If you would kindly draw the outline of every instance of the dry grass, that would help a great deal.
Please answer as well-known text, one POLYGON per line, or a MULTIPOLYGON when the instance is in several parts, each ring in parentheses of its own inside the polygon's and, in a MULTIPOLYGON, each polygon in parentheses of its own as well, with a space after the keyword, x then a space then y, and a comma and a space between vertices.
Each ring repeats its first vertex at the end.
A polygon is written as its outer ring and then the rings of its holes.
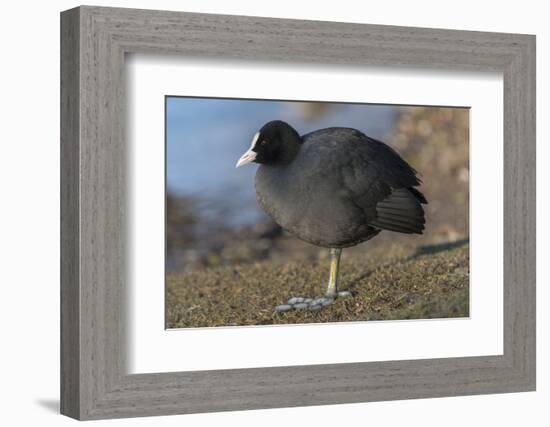
POLYGON ((328 273, 328 260, 285 262, 268 261, 246 265, 167 275, 167 328, 309 323, 378 320, 462 317, 469 315, 469 245, 463 241, 458 243, 427 246, 417 249, 396 246, 384 253, 371 253, 366 246, 364 252, 347 255, 345 250, 341 263, 340 290, 351 290, 353 297, 339 299, 333 304, 318 312, 298 311, 275 313, 272 307, 285 302, 291 296, 322 296, 325 290, 328 273))

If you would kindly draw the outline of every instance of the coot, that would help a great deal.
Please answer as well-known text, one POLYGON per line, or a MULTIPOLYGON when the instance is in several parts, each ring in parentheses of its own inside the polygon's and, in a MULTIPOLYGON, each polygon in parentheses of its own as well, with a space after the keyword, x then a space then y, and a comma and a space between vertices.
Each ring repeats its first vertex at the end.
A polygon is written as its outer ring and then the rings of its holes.
POLYGON ((342 249, 371 239, 383 230, 404 233, 422 234, 426 222, 422 204, 428 203, 423 195, 416 187, 421 183, 415 170, 387 145, 353 128, 333 127, 319 130, 300 136, 292 126, 279 120, 266 123, 253 137, 250 148, 238 160, 236 168, 252 162, 260 163, 255 179, 258 205, 281 227, 297 237, 309 243, 330 249, 331 261, 330 275, 326 298, 332 299, 338 296, 337 281, 340 255, 342 249))

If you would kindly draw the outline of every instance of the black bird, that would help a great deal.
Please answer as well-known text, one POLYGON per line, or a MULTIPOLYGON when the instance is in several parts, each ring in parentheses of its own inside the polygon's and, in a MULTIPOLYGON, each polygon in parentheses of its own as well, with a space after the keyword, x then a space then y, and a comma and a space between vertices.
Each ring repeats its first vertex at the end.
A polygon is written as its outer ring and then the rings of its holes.
POLYGON ((250 147, 237 162, 236 168, 254 161, 260 164, 255 177, 257 200, 261 208, 284 229, 306 242, 330 249, 331 261, 330 277, 326 297, 332 299, 338 295, 337 283, 339 263, 342 248, 353 246, 372 238, 383 230, 405 233, 423 234, 425 217, 422 205, 427 203, 423 194, 415 188, 421 184, 416 171, 389 146, 364 134, 356 129, 340 127, 322 129, 300 136, 296 130, 287 123, 278 120, 268 122, 254 136, 250 147))

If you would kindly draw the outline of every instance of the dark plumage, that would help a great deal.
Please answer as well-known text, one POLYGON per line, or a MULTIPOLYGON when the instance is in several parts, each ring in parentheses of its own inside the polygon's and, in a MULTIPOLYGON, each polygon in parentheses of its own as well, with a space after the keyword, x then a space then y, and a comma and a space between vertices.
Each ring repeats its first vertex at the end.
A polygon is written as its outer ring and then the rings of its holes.
POLYGON ((237 166, 253 161, 261 164, 256 173, 255 183, 258 203, 280 226, 301 239, 316 245, 331 248, 343 248, 355 245, 376 236, 381 230, 421 234, 424 229, 425 219, 422 204, 428 203, 422 193, 414 187, 421 185, 416 172, 389 146, 364 134, 356 129, 335 127, 318 130, 301 136, 287 123, 280 121, 272 121, 263 126, 255 136, 249 150, 240 159, 237 166))

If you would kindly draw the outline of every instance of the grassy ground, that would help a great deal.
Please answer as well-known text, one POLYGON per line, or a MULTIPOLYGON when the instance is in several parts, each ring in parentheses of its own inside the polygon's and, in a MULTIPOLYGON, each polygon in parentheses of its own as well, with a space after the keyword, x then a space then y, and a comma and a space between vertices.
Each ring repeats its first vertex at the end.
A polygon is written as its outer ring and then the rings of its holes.
POLYGON ((272 310, 275 305, 285 303, 290 296, 303 296, 310 297, 323 296, 328 278, 328 260, 285 262, 268 261, 251 264, 167 275, 167 328, 309 323, 348 321, 462 317, 469 315, 469 247, 466 241, 454 243, 426 246, 418 248, 396 245, 383 252, 369 251, 367 247, 360 253, 344 254, 340 266, 340 290, 352 291, 353 297, 337 299, 335 303, 317 312, 295 310, 277 314, 272 310))

